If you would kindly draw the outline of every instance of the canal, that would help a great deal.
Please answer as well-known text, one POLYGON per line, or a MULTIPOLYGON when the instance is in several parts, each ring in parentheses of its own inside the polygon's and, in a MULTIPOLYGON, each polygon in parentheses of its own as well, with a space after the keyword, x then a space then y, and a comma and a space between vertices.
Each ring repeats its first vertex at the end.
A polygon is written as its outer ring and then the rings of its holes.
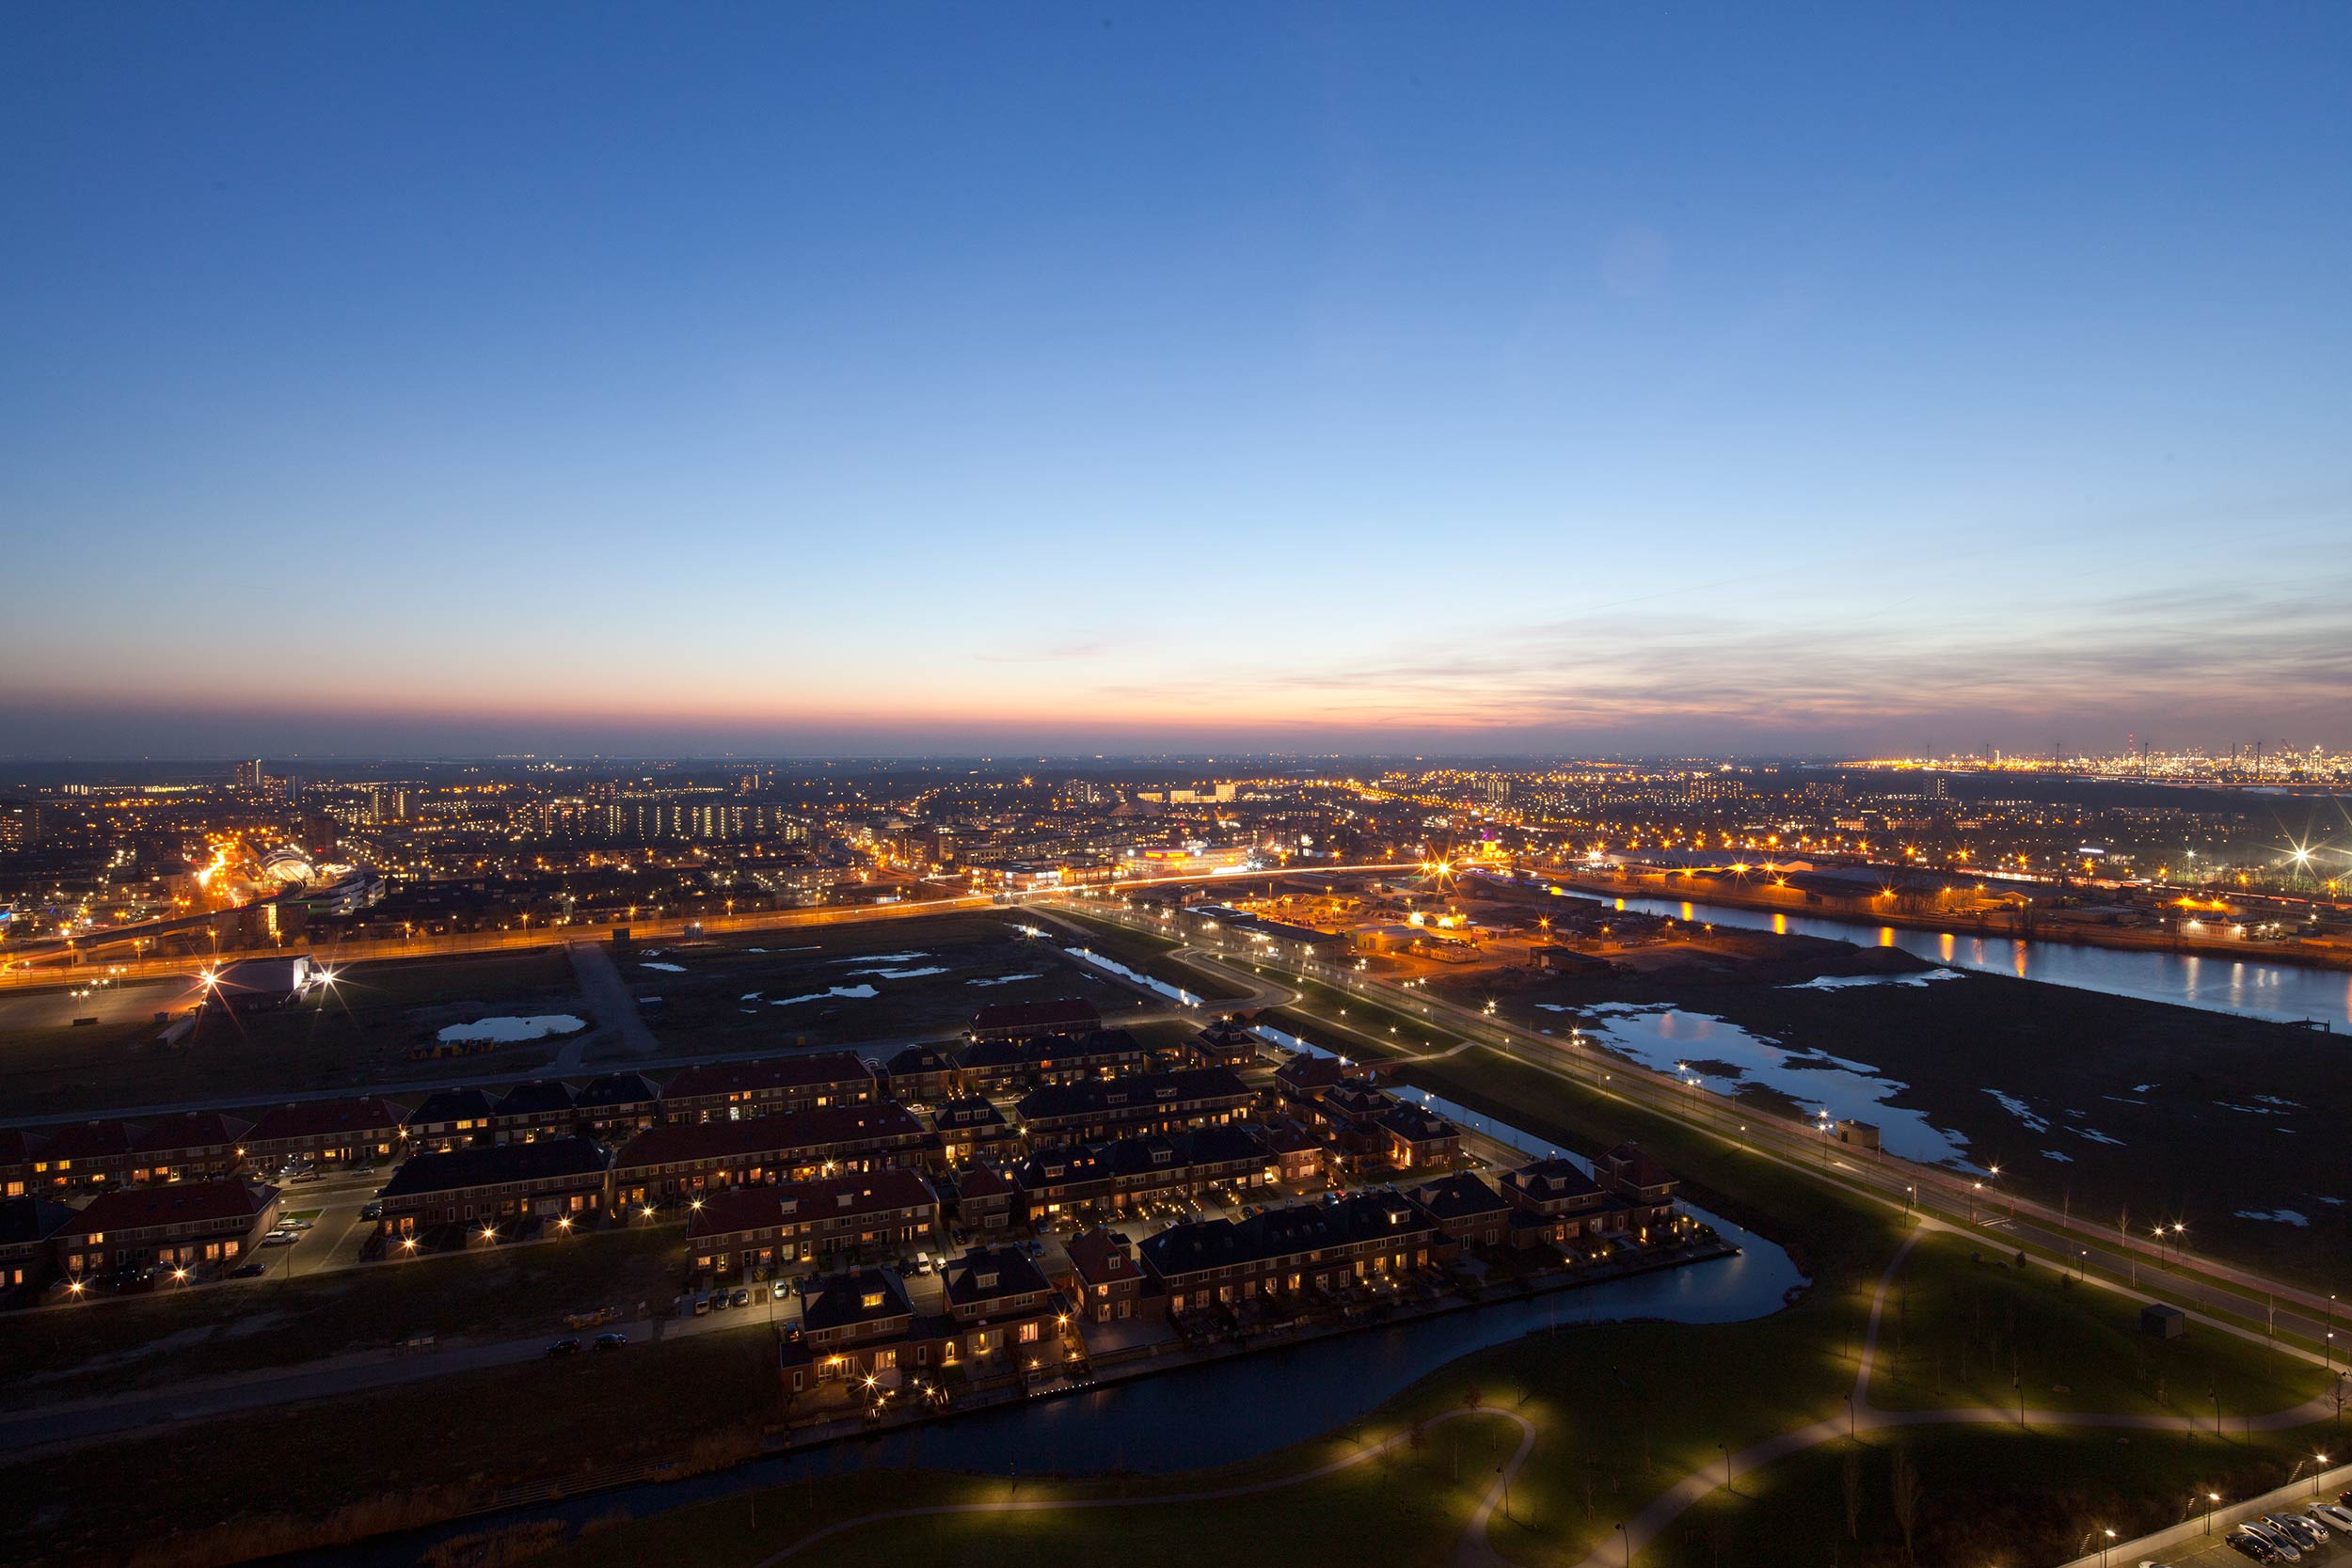
POLYGON ((1700 902, 1650 897, 1618 897, 1613 901, 1621 909, 1741 927, 1894 947, 1941 965, 2287 1022, 2323 1022, 2330 1030, 2352 1030, 2352 973, 2202 955, 2108 949, 2057 942, 1923 931, 1830 917, 1790 914, 1700 902))

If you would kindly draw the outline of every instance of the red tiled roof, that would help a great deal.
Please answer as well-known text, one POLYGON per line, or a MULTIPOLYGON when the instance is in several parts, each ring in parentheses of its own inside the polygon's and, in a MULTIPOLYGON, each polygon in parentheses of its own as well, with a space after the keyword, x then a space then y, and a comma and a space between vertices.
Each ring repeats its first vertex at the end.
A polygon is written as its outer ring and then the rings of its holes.
POLYGON ((115 1189, 104 1192, 63 1226, 57 1234, 69 1236, 257 1216, 277 1193, 272 1187, 251 1187, 235 1180, 115 1189))
POLYGON ((253 1142, 324 1136, 358 1132, 395 1132, 403 1125, 403 1114, 378 1096, 342 1100, 295 1102, 263 1111, 246 1135, 253 1142))
POLYGON ((228 1117, 215 1111, 179 1113, 148 1122, 146 1129, 130 1145, 135 1153, 153 1153, 218 1146, 235 1146, 252 1125, 241 1119, 228 1117))
POLYGON ((620 1150, 615 1168, 628 1169, 708 1159, 776 1154, 869 1139, 922 1136, 924 1130, 913 1114, 895 1104, 828 1107, 745 1119, 658 1127, 641 1133, 620 1150))
POLYGON ((119 1121, 94 1121, 58 1127, 46 1138, 40 1150, 43 1159, 87 1159, 119 1155, 128 1151, 130 1141, 127 1127, 119 1121))
POLYGON ((983 1006, 974 1017, 974 1033, 985 1035, 993 1030, 1079 1025, 1091 1028, 1099 1024, 1100 1015, 1095 1006, 1081 999, 1066 998, 1049 1001, 994 1003, 983 1006))
POLYGON ((1072 1266, 1081 1279, 1089 1283, 1105 1283, 1120 1279, 1139 1278, 1139 1272, 1124 1237, 1104 1228, 1095 1228, 1073 1238, 1068 1243, 1066 1249, 1072 1266))
POLYGON ((854 1054, 840 1051, 757 1061, 712 1064, 687 1068, 669 1081, 662 1090, 665 1101, 807 1087, 847 1083, 871 1084, 874 1074, 871 1067, 854 1054))

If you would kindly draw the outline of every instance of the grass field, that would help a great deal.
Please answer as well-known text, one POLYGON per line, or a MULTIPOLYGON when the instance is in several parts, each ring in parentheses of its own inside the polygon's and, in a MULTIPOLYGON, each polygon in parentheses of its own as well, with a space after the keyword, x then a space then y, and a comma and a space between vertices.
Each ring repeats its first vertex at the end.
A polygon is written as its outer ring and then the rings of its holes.
POLYGON ((1088 931, 1086 945, 1125 966, 1207 999, 1219 1000, 1246 996, 1247 990, 1209 972, 1195 968, 1168 956, 1183 944, 1172 939, 1138 930, 1067 909, 1057 908, 1055 912, 1061 918, 1088 931))
MULTIPOLYGON (((1435 976, 1431 989, 1473 1007, 1494 995, 1512 1022, 1564 1030, 1573 1019, 1536 1006, 1629 1003, 1712 1016, 1785 1048, 1864 1063, 1902 1087, 1890 1100, 1960 1136, 1976 1164, 2001 1166, 2004 1182, 2032 1198, 2106 1219, 2182 1220, 2201 1248, 2327 1290, 2338 1289, 2352 1242, 2352 1147, 2341 1134, 2352 1116, 2352 1072, 2345 1071, 2341 1037, 2276 1022, 2003 976, 1974 974, 1924 986, 1866 985, 1826 990, 1765 982, 1672 985, 1656 979, 1552 980, 1493 991, 1435 976)), ((1835 1113, 1876 1119, 1866 1104, 1840 1103, 1835 1113)))
POLYGON ((0 1491, 22 1500, 0 1524, 0 1559, 18 1563, 223 1563, 363 1532, 430 1522, 481 1489, 518 1479, 559 1475, 641 1456, 731 1458, 748 1450, 778 1404, 773 1350, 766 1335, 741 1332, 482 1371, 353 1399, 208 1421, 200 1433, 185 1430, 0 1467, 0 1491))
POLYGON ((911 1037, 946 1037, 964 1031, 984 1004, 1078 997, 1094 1003, 1108 1022, 1145 1009, 1136 994, 1067 958, 1055 944, 1023 937, 1007 914, 971 913, 821 928, 745 942, 656 944, 621 962, 622 974, 635 995, 660 999, 644 1014, 666 1053, 686 1053, 911 1037), (874 996, 833 994, 870 987, 874 996))
POLYGON ((187 1292, 93 1301, 87 1305, 0 1315, 0 1363, 19 1370, 0 1384, 0 1405, 17 1408, 224 1373, 292 1366, 355 1349, 377 1349, 417 1333, 484 1339, 561 1330, 564 1312, 668 1300, 676 1292, 683 1261, 682 1227, 665 1225, 314 1275, 218 1286, 187 1292))
POLYGON ((262 1104, 279 1093, 527 1070, 548 1060, 552 1047, 541 1041, 470 1056, 419 1062, 407 1054, 444 1023, 491 1013, 585 1015, 568 962, 561 950, 358 965, 296 1005, 273 1012, 207 1016, 183 1048, 150 1044, 159 1031, 151 1022, 124 1022, 91 1027, 10 1028, 0 1040, 0 1103, 12 1117, 246 1096, 262 1104))

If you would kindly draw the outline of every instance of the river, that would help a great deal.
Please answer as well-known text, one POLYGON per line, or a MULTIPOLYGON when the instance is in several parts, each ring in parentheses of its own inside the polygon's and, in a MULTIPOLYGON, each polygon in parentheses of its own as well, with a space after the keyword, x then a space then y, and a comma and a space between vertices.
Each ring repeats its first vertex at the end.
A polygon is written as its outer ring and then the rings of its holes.
POLYGON ((1691 901, 1648 897, 1614 898, 1618 908, 1741 927, 1894 947, 1943 965, 2286 1022, 2324 1022, 2330 1030, 2352 1030, 2352 973, 2211 956, 2100 948, 2058 942, 1932 932, 1829 917, 1790 914, 1691 901))

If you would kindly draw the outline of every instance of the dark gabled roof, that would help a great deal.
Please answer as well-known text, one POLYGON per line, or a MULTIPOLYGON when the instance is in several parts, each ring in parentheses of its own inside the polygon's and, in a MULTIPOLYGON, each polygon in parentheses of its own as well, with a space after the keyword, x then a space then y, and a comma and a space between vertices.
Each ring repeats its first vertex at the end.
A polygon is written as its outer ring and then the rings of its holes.
POLYGON ((1262 1159, 1267 1154, 1267 1145, 1257 1128, 1242 1123, 1208 1124, 1183 1134, 1186 1153, 1193 1164, 1202 1165, 1251 1159, 1262 1159))
POLYGON ((1147 1108, 1157 1102, 1182 1103, 1209 1100, 1248 1101, 1252 1093, 1229 1068, 1206 1067, 1168 1072, 1123 1075, 1120 1077, 1039 1086, 1018 1101, 1018 1112, 1025 1121, 1147 1108))
POLYGON ((151 1120, 131 1143, 132 1152, 151 1154, 217 1146, 235 1146, 253 1125, 240 1118, 231 1118, 215 1110, 174 1114, 151 1120))
POLYGON ((1006 1119, 993 1102, 981 1096, 970 1096, 945 1101, 933 1106, 933 1125, 939 1129, 982 1126, 1005 1127, 1006 1119))
POLYGON ((1074 997, 1046 1001, 1001 1002, 985 1005, 975 1014, 973 1033, 984 1036, 993 1030, 1024 1029, 1059 1026, 1093 1028, 1100 1024, 1100 1013, 1092 1004, 1074 997))
POLYGON ((172 1225, 255 1217, 275 1196, 277 1189, 230 1180, 215 1180, 106 1190, 55 1232, 67 1237, 172 1225))
POLYGON ((830 1051, 748 1062, 721 1063, 687 1068, 670 1079, 662 1090, 665 1100, 762 1093, 847 1084, 871 1085, 874 1075, 872 1067, 852 1053, 830 1051))
POLYGON ((580 1090, 574 1100, 575 1108, 583 1111, 658 1102, 661 1093, 652 1082, 641 1073, 628 1072, 599 1076, 592 1080, 580 1090))
POLYGON ((808 1280, 803 1291, 802 1320, 803 1330, 822 1330, 912 1315, 912 1307, 897 1275, 882 1269, 865 1269, 808 1280), (880 1295, 877 1304, 868 1307, 867 1298, 880 1295))
POLYGON ((1482 1214, 1506 1212, 1509 1206, 1504 1199, 1478 1177, 1464 1171, 1407 1189, 1406 1196, 1438 1220, 1461 1219, 1482 1214))
POLYGON ((29 1136, 25 1129, 7 1127, 0 1129, 0 1166, 21 1164, 29 1162, 32 1149, 39 1141, 37 1133, 29 1136))
POLYGON ((75 1212, 70 1206, 32 1195, 0 1199, 0 1245, 16 1245, 43 1240, 57 1231, 75 1212))
POLYGON ((1324 1148, 1322 1141, 1294 1123, 1287 1121, 1276 1121, 1263 1124, 1257 1131, 1267 1151, 1277 1154, 1298 1152, 1324 1148))
POLYGON ((1081 1146, 1064 1145, 1039 1148, 1013 1168, 1012 1178, 1023 1190, 1033 1191, 1053 1186, 1094 1180, 1111 1174, 1103 1162, 1102 1151, 1081 1146))
POLYGON ((1641 1148, 1637 1142, 1628 1141, 1610 1150, 1608 1159, 1618 1179, 1634 1186, 1644 1188, 1675 1184, 1677 1180, 1673 1172, 1641 1148))
POLYGON ((788 1152, 864 1140, 889 1138, 920 1139, 925 1132, 918 1120, 901 1105, 885 1103, 827 1107, 744 1119, 676 1124, 644 1131, 621 1149, 617 1164, 625 1169, 707 1159, 788 1152))
POLYGON ((1555 1156, 1514 1169, 1502 1178, 1504 1187, 1521 1192, 1534 1202, 1550 1202, 1600 1194, 1601 1190, 1597 1183, 1579 1166, 1563 1157, 1555 1156))
POLYGON ((1300 1204, 1273 1210, 1239 1222, 1223 1219, 1175 1226, 1143 1241, 1139 1251, 1155 1272, 1164 1276, 1258 1261, 1428 1230, 1431 1222, 1418 1207, 1391 1189, 1357 1194, 1333 1201, 1300 1204))
POLYGON ((247 1135, 248 1141, 270 1141, 324 1136, 360 1132, 382 1132, 399 1128, 404 1120, 398 1109, 377 1096, 353 1099, 297 1102, 262 1111, 247 1135))
POLYGON ((1384 1091, 1358 1082, 1343 1082, 1327 1087, 1322 1097, 1322 1103, 1331 1110, 1344 1115, 1378 1117, 1396 1102, 1394 1098, 1384 1091))
POLYGON ((1401 1104, 1376 1117, 1376 1124, 1406 1142, 1429 1142, 1459 1135, 1458 1128, 1445 1117, 1420 1106, 1401 1104))
POLYGON ((540 1081, 515 1085, 495 1103, 494 1115, 501 1117, 535 1116, 571 1111, 576 1103, 567 1085, 555 1081, 540 1081))
POLYGON ((1035 1263, 1025 1254, 1012 1247, 989 1248, 971 1248, 947 1267, 946 1291, 948 1301, 960 1306, 971 1306, 1020 1295, 1045 1295, 1051 1289, 1035 1263))
POLYGON ((438 1123, 467 1120, 486 1119, 492 1113, 492 1104, 486 1092, 478 1088, 439 1090, 427 1096, 407 1117, 405 1125, 412 1128, 438 1123))
POLYGON ((882 1071, 894 1077, 951 1071, 957 1065, 957 1058, 952 1054, 930 1046, 911 1045, 901 1049, 882 1064, 882 1071))
POLYGON ((1333 1057, 1299 1053, 1275 1069, 1274 1076, 1277 1082, 1285 1088, 1300 1092, 1333 1086, 1350 1076, 1349 1070, 1333 1057))
POLYGON ((608 1167, 610 1157, 601 1146, 587 1138, 571 1137, 412 1156, 398 1167, 381 1194, 387 1198, 601 1173, 608 1167))

